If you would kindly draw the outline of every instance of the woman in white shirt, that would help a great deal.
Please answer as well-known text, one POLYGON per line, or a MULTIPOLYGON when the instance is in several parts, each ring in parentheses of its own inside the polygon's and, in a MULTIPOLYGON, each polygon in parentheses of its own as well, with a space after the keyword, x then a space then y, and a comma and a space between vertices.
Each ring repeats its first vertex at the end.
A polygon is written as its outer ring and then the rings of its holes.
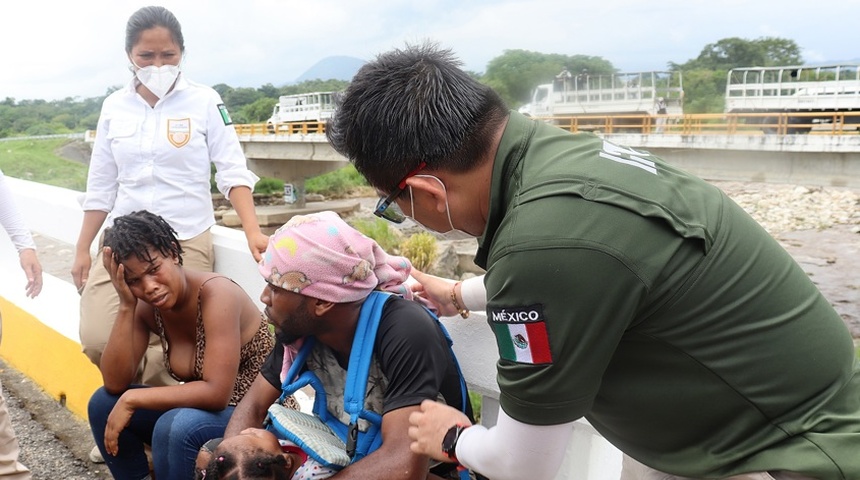
MULTIPOLYGON (((4 173, 0 169, 0 224, 8 234, 19 255, 20 265, 27 279, 26 287, 26 296, 34 298, 40 293, 42 286, 42 268, 36 253, 36 246, 30 232, 26 227, 24 220, 16 205, 11 191, 6 182, 4 173)), ((19 444, 11 420, 5 398, 2 393, 2 385, 0 385, 0 440, 0 471, 0 477, 12 479, 27 480, 32 479, 29 469, 19 461, 19 444)), ((0 337, 2 337, 2 316, 0 316, 0 337)), ((11 274, 6 269, 6 275, 11 274)))
MULTIPOLYGON (((252 190, 259 178, 249 170, 232 122, 219 94, 211 88, 188 80, 179 70, 185 49, 180 24, 172 13, 162 7, 145 7, 132 14, 127 25, 125 47, 133 77, 126 87, 105 98, 99 120, 89 170, 86 195, 82 203, 84 218, 77 243, 72 275, 81 295, 80 335, 84 353, 98 366, 117 312, 118 299, 102 260, 100 250, 94 262, 89 250, 102 226, 110 226, 115 217, 146 209, 161 216, 176 230, 185 255, 186 266, 211 272, 214 259, 210 228, 215 222, 210 190, 210 165, 215 164, 217 187, 231 202, 241 220, 251 252, 257 261, 267 246, 267 237, 260 230, 253 203, 252 190)), ((141 382, 152 385, 173 384, 163 368, 159 342, 155 341, 147 354, 141 382)))

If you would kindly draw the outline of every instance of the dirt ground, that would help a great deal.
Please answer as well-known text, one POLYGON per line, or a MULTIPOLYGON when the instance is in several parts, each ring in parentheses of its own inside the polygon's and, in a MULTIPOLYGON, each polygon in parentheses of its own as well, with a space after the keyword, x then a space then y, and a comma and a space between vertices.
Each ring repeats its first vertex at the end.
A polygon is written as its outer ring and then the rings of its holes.
POLYGON ((842 317, 852 334, 856 343, 860 343, 860 233, 856 232, 857 226, 847 225, 837 225, 822 231, 808 230, 782 233, 775 236, 783 246, 802 267, 842 317))

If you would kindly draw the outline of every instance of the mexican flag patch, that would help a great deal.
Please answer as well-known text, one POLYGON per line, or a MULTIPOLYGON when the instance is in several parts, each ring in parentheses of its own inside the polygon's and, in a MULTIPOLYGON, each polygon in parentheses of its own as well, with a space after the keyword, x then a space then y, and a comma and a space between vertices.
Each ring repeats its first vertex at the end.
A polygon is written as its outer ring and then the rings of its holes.
POLYGON ((546 326, 541 305, 533 305, 525 307, 503 308, 488 308, 489 321, 495 334, 501 358, 507 360, 519 363, 532 364, 552 364, 552 358, 546 326))
POLYGON ((222 103, 217 105, 220 114, 225 126, 230 126, 233 122, 227 110, 226 105, 222 103))

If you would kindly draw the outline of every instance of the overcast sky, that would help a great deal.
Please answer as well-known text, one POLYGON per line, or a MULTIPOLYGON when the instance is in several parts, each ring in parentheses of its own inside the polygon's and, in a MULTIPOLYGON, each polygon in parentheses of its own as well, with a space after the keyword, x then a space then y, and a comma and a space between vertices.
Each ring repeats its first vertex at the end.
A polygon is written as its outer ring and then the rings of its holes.
MULTIPOLYGON (((697 56, 706 44, 734 36, 751 40, 768 35, 796 40, 807 63, 860 59, 857 20, 860 16, 860 0, 841 0, 837 3, 808 0, 602 0, 598 2, 577 0, 270 0, 166 0, 160 3, 175 13, 182 25, 187 49, 182 69, 189 78, 208 85, 224 83, 234 87, 258 87, 269 82, 277 87, 291 82, 324 57, 342 54, 368 60, 379 52, 428 39, 453 49, 469 70, 484 72, 489 61, 509 49, 522 49, 546 53, 593 55, 603 57, 624 72, 666 69, 667 62, 682 63, 697 56)), ((103 95, 109 87, 124 84, 130 76, 124 45, 125 26, 129 15, 148 2, 124 0, 33 0, 4 3, 0 17, 0 98, 37 99, 89 98, 103 95)))

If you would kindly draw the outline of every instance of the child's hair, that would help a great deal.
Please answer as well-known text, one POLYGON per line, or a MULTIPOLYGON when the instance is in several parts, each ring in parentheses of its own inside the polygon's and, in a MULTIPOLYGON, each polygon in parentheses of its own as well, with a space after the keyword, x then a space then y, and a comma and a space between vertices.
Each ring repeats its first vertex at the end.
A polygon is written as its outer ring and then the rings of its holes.
POLYGON ((176 232, 162 217, 142 209, 114 219, 113 226, 105 229, 104 246, 110 247, 115 261, 119 263, 133 255, 141 261, 151 263, 153 260, 149 254, 150 246, 166 257, 177 257, 181 266, 183 251, 176 236, 176 232))
POLYGON ((197 479, 213 480, 289 480, 291 473, 287 468, 287 459, 282 455, 273 454, 260 449, 243 450, 234 448, 232 452, 220 452, 215 454, 205 470, 199 473, 197 479))

